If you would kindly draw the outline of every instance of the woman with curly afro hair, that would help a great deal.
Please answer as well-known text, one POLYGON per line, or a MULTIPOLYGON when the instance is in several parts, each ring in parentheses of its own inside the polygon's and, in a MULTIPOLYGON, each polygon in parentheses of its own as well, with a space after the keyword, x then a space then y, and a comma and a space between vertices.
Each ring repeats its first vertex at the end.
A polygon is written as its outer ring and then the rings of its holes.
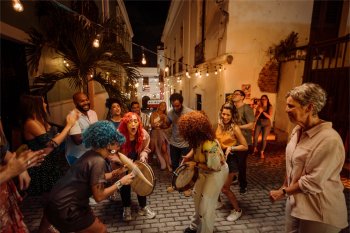
MULTIPOLYGON (((126 140, 125 144, 121 148, 121 152, 132 160, 139 160, 143 162, 147 163, 148 158, 148 154, 151 152, 149 148, 150 140, 150 136, 147 132, 143 127, 141 119, 139 115, 133 112, 128 112, 130 113, 125 114, 120 123, 118 130, 125 136, 126 140)), ((120 191, 122 201, 123 209, 123 221, 132 221, 131 210, 131 189, 130 185, 128 185, 123 187, 120 191)), ((137 215, 145 216, 150 219, 154 218, 156 214, 150 207, 146 205, 147 201, 146 196, 141 196, 137 195, 138 200, 140 208, 137 215)))
POLYGON ((92 149, 83 154, 68 171, 65 176, 58 181, 51 191, 48 202, 44 210, 44 215, 38 233, 50 232, 50 223, 61 232, 91 232, 102 233, 107 232, 106 226, 94 215, 89 203, 89 197, 92 195, 97 202, 99 202, 106 199, 117 190, 120 190, 123 185, 127 185, 131 183, 134 176, 132 173, 123 177, 112 185, 108 187, 105 187, 106 182, 118 176, 118 170, 110 171, 110 167, 106 160, 107 158, 118 157, 116 153, 125 141, 124 136, 119 133, 111 122, 107 121, 99 121, 89 126, 83 134, 83 142, 86 147, 91 147, 92 149))
POLYGON ((187 164, 190 166, 197 166, 199 173, 198 178, 195 183, 193 194, 195 205, 195 212, 191 219, 191 222, 189 227, 185 229, 184 233, 208 233, 213 232, 215 217, 215 212, 217 200, 228 174, 228 167, 225 161, 226 159, 218 141, 215 138, 215 134, 208 118, 204 112, 194 111, 185 114, 181 116, 178 122, 179 132, 189 144, 192 149, 184 158, 183 163, 187 164))

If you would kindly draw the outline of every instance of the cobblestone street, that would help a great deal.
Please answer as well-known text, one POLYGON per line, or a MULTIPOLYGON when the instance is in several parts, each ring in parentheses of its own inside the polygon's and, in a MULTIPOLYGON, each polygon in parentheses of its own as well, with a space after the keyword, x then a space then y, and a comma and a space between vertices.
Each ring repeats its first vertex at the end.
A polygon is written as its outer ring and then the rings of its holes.
MULTIPOLYGON (((284 201, 282 201, 272 204, 268 197, 269 190, 280 187, 284 178, 285 166, 284 145, 280 145, 272 141, 268 146, 265 160, 249 155, 247 172, 248 180, 248 192, 244 195, 239 194, 238 185, 231 186, 237 197, 243 212, 242 217, 235 222, 229 222, 225 220, 231 207, 224 195, 220 195, 225 205, 223 209, 217 210, 217 216, 215 224, 215 232, 219 233, 230 232, 240 233, 241 232, 249 233, 258 232, 284 232, 284 201)), ((122 222, 122 210, 120 198, 115 201, 106 200, 98 204, 93 207, 95 214, 108 226, 108 232, 142 233, 153 232, 172 232, 170 233, 182 232, 189 225, 190 217, 194 211, 194 206, 192 197, 186 197, 178 192, 166 193, 166 187, 170 185, 171 176, 169 172, 165 171, 160 171, 156 166, 152 166, 154 170, 157 180, 155 189, 152 195, 148 197, 148 204, 158 213, 155 219, 148 219, 136 215, 138 205, 136 196, 133 192, 132 201, 132 207, 134 220, 128 223, 122 222)), ((31 232, 36 232, 39 225, 42 214, 42 209, 40 197, 27 197, 24 201, 21 207, 25 217, 25 221, 31 232)), ((349 211, 349 185, 345 190, 348 209, 349 211)), ((341 232, 349 232, 349 228, 341 232)))

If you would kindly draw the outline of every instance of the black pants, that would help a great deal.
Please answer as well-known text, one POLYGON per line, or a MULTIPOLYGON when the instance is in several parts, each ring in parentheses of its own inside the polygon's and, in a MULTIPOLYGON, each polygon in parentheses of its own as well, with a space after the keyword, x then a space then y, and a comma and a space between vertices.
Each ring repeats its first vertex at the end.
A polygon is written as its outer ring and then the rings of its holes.
MULTIPOLYGON (((124 185, 120 190, 121 200, 122 198, 122 203, 123 207, 130 207, 131 205, 131 186, 129 185, 124 185)), ((140 207, 142 208, 146 206, 146 200, 147 202, 146 196, 141 196, 137 195, 138 200, 139 204, 140 207)))
POLYGON ((238 171, 239 173, 238 178, 239 184, 241 189, 245 189, 247 186, 246 169, 247 171, 247 157, 249 153, 250 155, 251 147, 253 147, 249 145, 249 149, 246 151, 235 151, 235 154, 237 154, 238 166, 238 171))
POLYGON ((185 156, 191 149, 188 147, 182 148, 176 147, 172 145, 170 145, 170 155, 172 164, 172 168, 175 172, 176 168, 178 168, 180 163, 182 160, 182 156, 185 156))

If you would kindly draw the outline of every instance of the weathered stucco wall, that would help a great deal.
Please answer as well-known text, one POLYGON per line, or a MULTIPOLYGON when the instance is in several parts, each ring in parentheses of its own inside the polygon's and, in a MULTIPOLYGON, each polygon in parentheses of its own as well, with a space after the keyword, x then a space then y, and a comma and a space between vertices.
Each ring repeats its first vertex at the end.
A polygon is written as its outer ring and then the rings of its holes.
POLYGON ((291 124, 285 111, 286 105, 286 99, 285 97, 288 91, 294 87, 302 84, 302 80, 304 68, 304 61, 291 61, 281 64, 281 68, 280 72, 281 74, 279 82, 279 88, 276 99, 275 108, 275 132, 277 135, 277 140, 282 141, 287 141, 289 135, 294 127, 294 124, 291 124))

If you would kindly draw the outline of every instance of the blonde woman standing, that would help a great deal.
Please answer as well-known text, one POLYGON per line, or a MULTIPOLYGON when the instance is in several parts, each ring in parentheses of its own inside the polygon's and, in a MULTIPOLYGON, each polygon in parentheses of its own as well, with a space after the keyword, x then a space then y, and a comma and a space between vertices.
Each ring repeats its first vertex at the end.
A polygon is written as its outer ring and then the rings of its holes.
POLYGON ((225 183, 221 191, 226 195, 233 207, 233 209, 229 215, 226 219, 228 221, 235 221, 240 218, 242 214, 242 210, 239 206, 237 199, 235 195, 230 189, 231 184, 235 175, 238 175, 238 155, 234 153, 237 151, 247 151, 248 147, 247 143, 237 123, 239 115, 236 108, 233 104, 229 103, 225 103, 221 108, 220 113, 220 120, 216 132, 216 137, 220 144, 221 148, 224 152, 227 159, 226 161, 228 165, 229 169, 229 173, 225 183))
POLYGON ((166 120, 167 115, 166 114, 166 104, 165 102, 161 102, 158 107, 156 111, 152 113, 150 120, 152 129, 151 134, 151 146, 152 150, 156 153, 158 159, 161 167, 161 170, 165 170, 167 168, 170 173, 172 171, 169 153, 168 150, 168 140, 163 128, 166 120))

